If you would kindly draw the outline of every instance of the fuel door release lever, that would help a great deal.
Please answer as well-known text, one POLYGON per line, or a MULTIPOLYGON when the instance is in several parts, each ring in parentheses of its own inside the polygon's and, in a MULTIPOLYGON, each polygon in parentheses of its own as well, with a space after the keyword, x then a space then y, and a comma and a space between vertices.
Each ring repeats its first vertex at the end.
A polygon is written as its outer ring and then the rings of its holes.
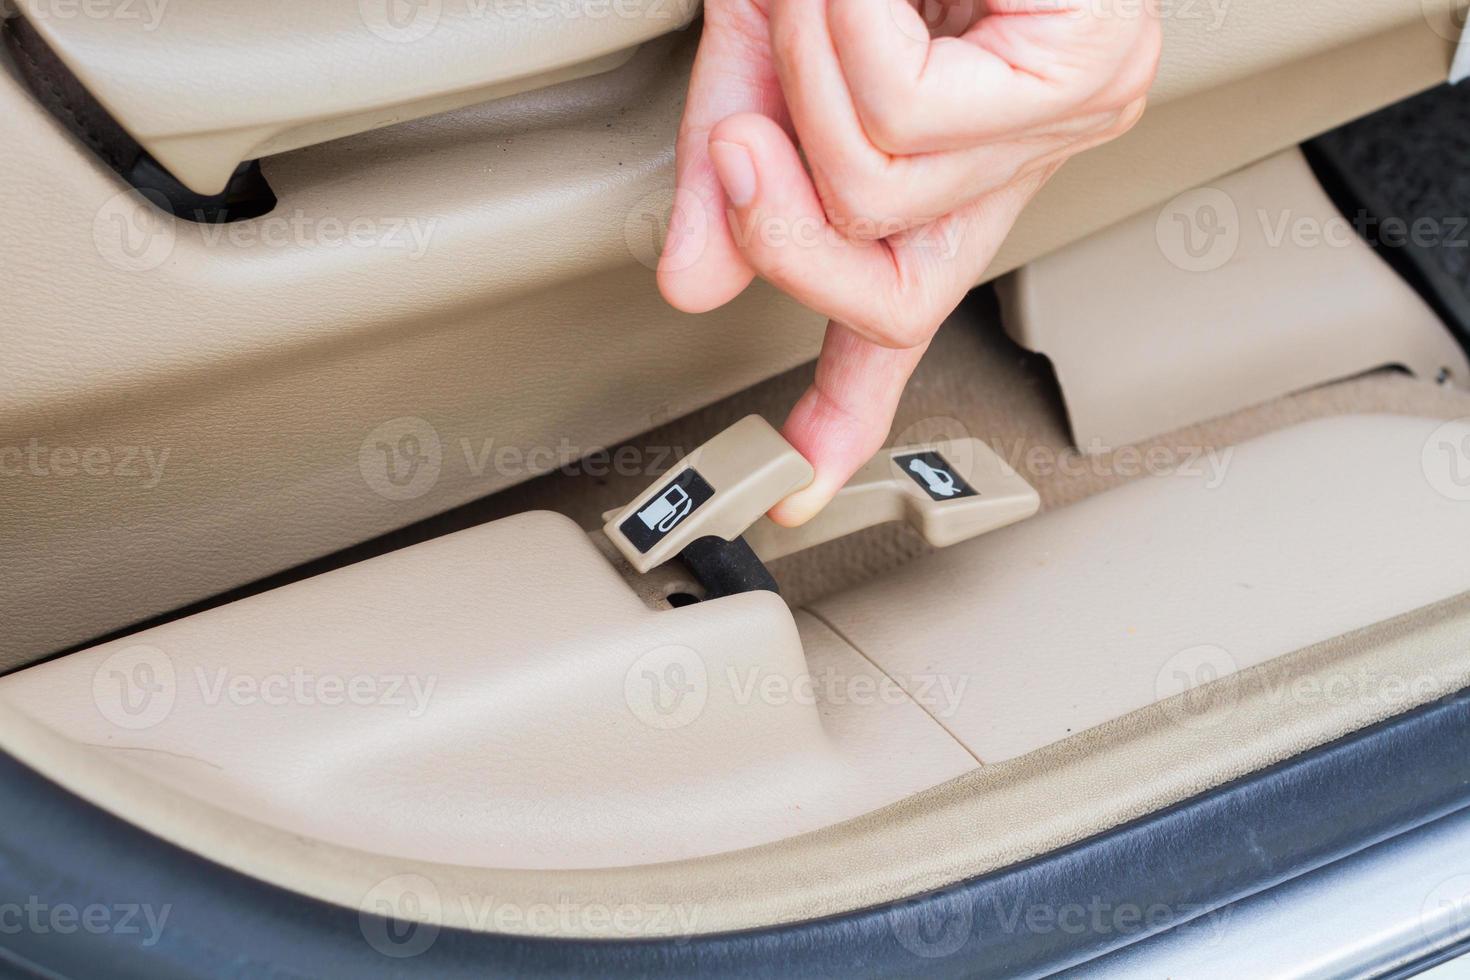
POLYGON ((713 537, 732 542, 779 501, 810 484, 815 475, 812 467, 762 416, 749 415, 725 430, 685 457, 647 491, 608 518, 603 530, 616 548, 638 572, 645 573, 671 559, 702 538, 713 537))

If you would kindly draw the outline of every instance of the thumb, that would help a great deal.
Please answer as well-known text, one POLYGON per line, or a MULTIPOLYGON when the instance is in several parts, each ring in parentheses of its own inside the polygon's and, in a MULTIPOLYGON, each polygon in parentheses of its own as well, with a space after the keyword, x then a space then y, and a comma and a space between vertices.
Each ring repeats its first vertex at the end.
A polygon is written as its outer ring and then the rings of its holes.
POLYGON ((855 472, 884 445, 903 389, 929 343, 907 348, 884 347, 866 339, 836 320, 829 322, 813 383, 793 408, 783 428, 783 436, 814 465, 815 478, 808 487, 784 499, 769 512, 773 522, 792 528, 810 519, 825 506, 855 472))
POLYGON ((769 47, 750 40, 767 37, 768 25, 764 14, 752 0, 726 0, 706 4, 704 27, 695 60, 676 144, 676 187, 674 208, 657 273, 659 287, 667 302, 683 311, 697 313, 717 308, 737 296, 754 278, 753 270, 739 252, 727 220, 725 197, 707 151, 710 130, 725 117, 742 113, 767 113, 783 126, 789 123, 769 47))

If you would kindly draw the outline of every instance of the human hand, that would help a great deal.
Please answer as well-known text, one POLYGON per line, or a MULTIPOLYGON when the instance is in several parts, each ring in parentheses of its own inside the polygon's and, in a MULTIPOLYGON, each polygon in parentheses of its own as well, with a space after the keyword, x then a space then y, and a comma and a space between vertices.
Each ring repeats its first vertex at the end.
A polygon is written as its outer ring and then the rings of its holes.
POLYGON ((705 0, 705 20, 677 145, 675 211, 657 273, 662 294, 675 308, 698 313, 724 305, 759 275, 830 320, 814 383, 790 412, 783 434, 816 467, 815 481, 771 510, 773 520, 792 527, 813 516, 884 443, 903 388, 937 328, 981 277, 1022 209, 1068 157, 1123 134, 1140 117, 1160 52, 1157 18, 1133 0, 925 0, 934 28, 904 0, 705 0))

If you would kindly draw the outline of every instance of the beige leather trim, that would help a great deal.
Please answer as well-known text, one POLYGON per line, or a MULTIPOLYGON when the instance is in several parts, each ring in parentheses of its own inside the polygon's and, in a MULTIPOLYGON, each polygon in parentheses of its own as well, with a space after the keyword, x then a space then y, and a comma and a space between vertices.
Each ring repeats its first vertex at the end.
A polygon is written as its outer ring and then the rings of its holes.
MULTIPOLYGON (((146 780, 16 711, 0 714, 0 748, 79 795, 179 845, 267 881, 348 907, 359 907, 371 891, 406 875, 420 875, 434 891, 431 920, 463 928, 488 929, 477 908, 659 909, 626 925, 621 937, 712 933, 792 922, 889 902, 1006 866, 1118 825, 1470 685, 1470 596, 1462 596, 1235 675, 1227 696, 1189 705, 1187 726, 1172 699, 1006 764, 991 766, 866 817, 777 844, 705 858, 647 867, 565 872, 479 869, 397 860, 323 844, 259 824, 146 780), (1371 696, 1353 696, 1352 678, 1364 675, 1404 681, 1372 687, 1371 696), (1345 690, 1348 694, 1302 700, 1312 692, 1345 690)), ((520 929, 501 924, 497 931, 566 937, 610 935, 584 917, 522 917, 520 929)))
MULTIPOLYGON (((699 9, 696 0, 585 0, 564 4, 522 0, 440 0, 396 9, 391 0, 259 0, 243 11, 224 0, 179 0, 135 5, 135 16, 65 16, 68 7, 46 0, 18 0, 21 9, 75 73, 133 135, 186 184, 203 193, 218 192, 238 162, 490 99, 611 67, 637 44, 686 25, 699 9)), ((1205 0, 1165 7, 1166 53, 1152 97, 1157 105, 1181 99, 1408 26, 1445 29, 1454 0, 1341 0, 1328 4, 1300 4, 1266 0, 1205 0)))
MULTIPOLYGON (((617 72, 271 159, 266 170, 282 199, 276 215, 234 225, 157 224, 149 207, 121 189, 0 71, 0 202, 7 214, 0 259, 16 273, 7 300, 0 378, 0 545, 9 563, 0 601, 0 671, 427 517, 568 463, 808 360, 818 348, 825 321, 761 284, 716 313, 695 317, 673 311, 657 293, 652 268, 692 36, 655 41, 617 72), (397 451, 415 438, 423 466, 397 451), (354 221, 365 227, 360 245, 343 240, 354 221)), ((651 475, 681 454, 669 447, 625 463, 651 475)))
POLYGON ((1300 151, 1294 148, 1182 196, 1161 210, 1150 210, 1029 264, 1000 284, 1006 331, 1023 347, 1046 354, 1055 367, 1077 445, 1085 452, 1101 452, 1328 382, 1390 365, 1403 366, 1419 377, 1470 383, 1470 361, 1435 313, 1364 241, 1327 196, 1300 151))
POLYGON ((1028 207, 987 272, 987 278, 997 276, 1219 176, 1291 147, 1310 137, 1444 81, 1453 53, 1448 13, 1453 7, 1451 0, 1425 0, 1425 4, 1392 0, 1377 12, 1392 6, 1391 26, 1376 34, 1364 34, 1355 27, 1342 36, 1328 23, 1355 16, 1344 8, 1253 0, 1242 8, 1231 2, 1225 30, 1196 36, 1197 46, 1180 49, 1178 29, 1167 22, 1164 61, 1148 110, 1135 128, 1120 139, 1083 154, 1063 167, 1028 207), (1221 60, 1251 56, 1233 45, 1216 44, 1248 22, 1260 33, 1244 44, 1274 51, 1291 32, 1279 33, 1276 24, 1311 17, 1323 43, 1301 49, 1299 60, 1273 63, 1255 75, 1228 73, 1233 80, 1208 86, 1185 84, 1187 59, 1221 60), (1237 9, 1250 11, 1244 21, 1233 20, 1237 9))
POLYGON ((221 0, 144 0, 111 8, 113 16, 89 16, 76 6, 44 0, 17 0, 20 9, 68 66, 121 124, 184 184, 201 193, 218 193, 240 162, 617 68, 639 43, 686 26, 699 8, 692 0, 588 0, 566 4, 536 0, 445 0, 401 5, 392 0, 255 0, 244 6, 221 0))
MULTIPOLYGON (((686 413, 814 357, 823 321, 758 284, 728 308, 697 318, 674 313, 658 297, 650 267, 671 195, 672 144, 695 38, 688 32, 649 42, 620 70, 271 157, 264 167, 281 201, 275 214, 206 238, 197 225, 160 226, 152 207, 135 199, 0 71, 0 203, 7 216, 0 257, 11 275, 0 383, 0 464, 35 446, 64 451, 71 477, 1 472, 0 544, 10 564, 0 603, 0 671, 356 543, 554 469, 567 454, 587 453, 686 413), (377 446, 426 433, 439 450, 437 475, 384 495, 368 483, 377 446), (342 244, 351 223, 367 222, 366 245, 342 244)), ((1452 46, 1408 3, 1278 4, 1232 3, 1219 30, 1173 24, 1157 101, 1135 132, 1068 165, 1026 213, 991 272, 998 273, 1361 113, 1443 79, 1452 46), (1217 87, 1190 66, 1196 58, 1212 72, 1261 71, 1217 87)), ((640 461, 668 463, 685 445, 640 461)))

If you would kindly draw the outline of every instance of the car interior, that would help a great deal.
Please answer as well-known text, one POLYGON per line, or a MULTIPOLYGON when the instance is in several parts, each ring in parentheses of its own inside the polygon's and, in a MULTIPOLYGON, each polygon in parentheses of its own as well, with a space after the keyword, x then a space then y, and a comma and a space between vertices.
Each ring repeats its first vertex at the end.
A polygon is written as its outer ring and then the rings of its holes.
MULTIPOLYGON (((886 448, 811 525, 784 530, 761 516, 811 474, 775 429, 810 380, 825 321, 761 281, 714 313, 682 314, 661 300, 653 275, 672 200, 673 145, 701 20, 693 3, 304 2, 113 4, 103 17, 55 0, 13 0, 0 35, 1 259, 9 272, 0 371, 0 775, 2 892, 172 906, 161 941, 140 934, 0 935, 0 963, 50 976, 84 975, 102 957, 124 976, 391 974, 412 964, 448 977, 488 970, 529 975, 1043 975, 1095 961, 1470 806, 1470 553, 1470 277, 1463 222, 1470 90, 1448 84, 1464 14, 1453 0, 1181 0, 1164 8, 1164 59, 1139 126, 1068 164, 1025 212, 988 273, 941 329, 906 390, 886 448), (1165 910, 1134 929, 1015 928, 1006 911, 1066 894, 1165 910), (1427 218, 1440 238, 1394 246, 1386 218, 1427 218)), ((1400 936, 1395 969, 1470 937, 1400 936)), ((1346 943, 1319 975, 1360 975, 1346 943)))

